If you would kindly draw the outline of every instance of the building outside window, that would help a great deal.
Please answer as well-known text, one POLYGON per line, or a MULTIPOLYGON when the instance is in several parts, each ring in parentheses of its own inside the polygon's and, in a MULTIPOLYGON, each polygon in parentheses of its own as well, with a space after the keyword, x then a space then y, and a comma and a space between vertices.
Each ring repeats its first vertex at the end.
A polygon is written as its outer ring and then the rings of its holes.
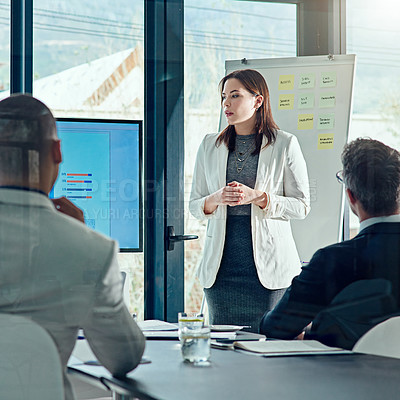
MULTIPOLYGON (((47 0, 35 0, 33 21, 34 45, 33 72, 34 70, 33 95, 47 104, 52 110, 56 117, 103 118, 133 120, 143 120, 144 116, 144 6, 143 1, 120 0, 116 2, 100 1, 61 0, 56 2, 47 0)), ((131 312, 138 313, 138 318, 143 319, 144 297, 144 260, 143 253, 119 253, 118 260, 122 271, 127 273, 126 278, 125 299, 131 312)))
POLYGON ((0 4, 0 93, 9 89, 10 83, 10 0, 6 1, 1 1, 0 4))

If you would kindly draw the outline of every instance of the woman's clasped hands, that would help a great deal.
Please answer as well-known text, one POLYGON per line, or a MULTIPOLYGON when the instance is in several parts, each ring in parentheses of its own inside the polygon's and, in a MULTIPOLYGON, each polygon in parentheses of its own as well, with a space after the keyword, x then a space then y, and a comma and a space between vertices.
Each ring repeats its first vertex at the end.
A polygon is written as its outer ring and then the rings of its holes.
POLYGON ((224 189, 232 191, 235 191, 240 194, 240 198, 234 203, 232 204, 226 203, 231 206, 250 204, 257 196, 255 192, 257 192, 255 190, 247 186, 236 181, 233 181, 228 183, 228 184, 224 189))
POLYGON ((226 205, 231 206, 244 205, 253 203, 263 208, 268 204, 268 196, 263 192, 251 188, 236 181, 232 181, 222 188, 207 197, 204 206, 204 212, 208 214, 212 213, 220 205, 226 205))
POLYGON ((235 206, 241 204, 245 197, 243 189, 238 186, 236 182, 229 182, 228 185, 222 188, 215 193, 215 200, 218 205, 224 205, 235 206))

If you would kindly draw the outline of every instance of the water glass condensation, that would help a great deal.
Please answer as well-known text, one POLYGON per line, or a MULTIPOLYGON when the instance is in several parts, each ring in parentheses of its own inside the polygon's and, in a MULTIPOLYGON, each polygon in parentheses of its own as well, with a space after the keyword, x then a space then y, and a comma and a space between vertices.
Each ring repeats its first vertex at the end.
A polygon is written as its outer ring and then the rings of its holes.
POLYGON ((180 340, 182 357, 185 362, 193 363, 194 365, 208 362, 210 358, 210 331, 209 327, 205 327, 192 329, 184 327, 181 332, 181 336, 180 340))

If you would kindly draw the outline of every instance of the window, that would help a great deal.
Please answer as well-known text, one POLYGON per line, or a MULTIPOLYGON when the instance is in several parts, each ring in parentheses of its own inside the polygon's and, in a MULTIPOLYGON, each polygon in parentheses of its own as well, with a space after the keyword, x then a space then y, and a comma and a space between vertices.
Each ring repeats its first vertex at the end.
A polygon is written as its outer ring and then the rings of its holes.
MULTIPOLYGON (((56 2, 47 0, 35 0, 34 5, 34 77, 33 94, 47 104, 57 117, 74 117, 143 120, 144 110, 144 59, 143 50, 144 28, 143 24, 144 8, 143 2, 137 1, 121 0, 117 2, 101 1, 60 0, 56 2)), ((121 269, 126 272, 130 295, 129 304, 130 311, 138 313, 138 318, 143 318, 143 276, 143 253, 123 253, 118 255, 121 269)))
MULTIPOLYGON (((381 141, 390 146, 400 149, 400 103, 399 99, 400 85, 399 73, 400 69, 400 30, 398 26, 398 15, 400 11, 400 3, 395 0, 383 0, 379 2, 372 0, 347 0, 347 53, 357 55, 353 103, 353 112, 350 133, 350 140, 360 137, 368 136, 381 141)), ((351 237, 355 235, 358 231, 359 224, 356 216, 352 214, 350 220, 351 237)))
POLYGON ((2 1, 0 4, 0 64, 0 93, 3 91, 8 90, 10 85, 10 1, 2 1))

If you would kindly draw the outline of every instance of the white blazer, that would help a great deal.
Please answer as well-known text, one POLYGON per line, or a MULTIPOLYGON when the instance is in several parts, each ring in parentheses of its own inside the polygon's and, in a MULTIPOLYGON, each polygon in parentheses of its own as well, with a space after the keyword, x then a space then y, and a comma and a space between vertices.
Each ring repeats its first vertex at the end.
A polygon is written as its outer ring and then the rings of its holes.
MULTIPOLYGON (((290 219, 304 219, 310 211, 309 192, 309 185, 306 164, 296 137, 278 129, 275 143, 265 148, 266 138, 264 137, 259 157, 255 189, 268 193, 270 197, 270 205, 266 210, 251 204, 251 218, 253 253, 259 279, 263 286, 269 289, 288 288, 293 277, 300 273, 300 262, 291 230, 290 219)), ((217 147, 215 144, 218 134, 210 134, 205 136, 199 148, 195 165, 189 208, 193 216, 199 219, 208 219, 206 239, 202 259, 197 270, 197 274, 203 287, 209 288, 214 284, 222 257, 225 239, 227 206, 219 206, 212 214, 206 215, 204 211, 204 204, 207 196, 226 186, 226 170, 229 151, 224 143, 217 147)))

